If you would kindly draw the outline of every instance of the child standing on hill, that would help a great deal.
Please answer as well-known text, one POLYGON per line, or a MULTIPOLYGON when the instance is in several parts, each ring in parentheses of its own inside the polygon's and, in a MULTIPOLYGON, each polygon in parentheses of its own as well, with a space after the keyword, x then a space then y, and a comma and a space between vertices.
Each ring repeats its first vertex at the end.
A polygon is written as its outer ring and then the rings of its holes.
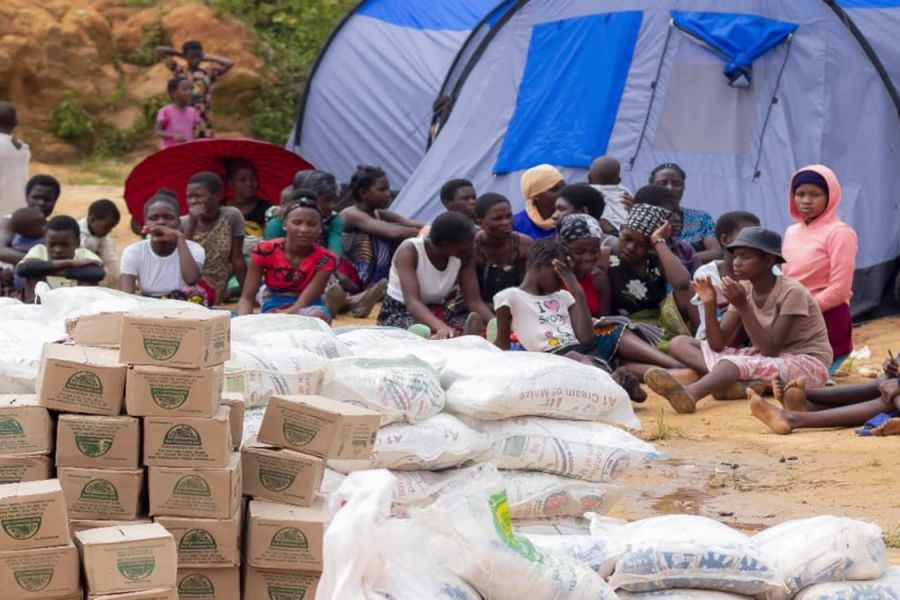
POLYGON ((200 117, 200 124, 197 138, 210 138, 214 137, 213 127, 210 119, 211 99, 211 91, 212 85, 235 65, 235 61, 227 58, 218 56, 206 55, 200 42, 192 40, 184 43, 180 53, 173 48, 166 46, 157 47, 157 52, 162 56, 166 57, 166 64, 175 77, 184 77, 190 81, 192 91, 190 103, 197 111, 200 117), (213 63, 218 66, 210 68, 201 63, 213 63), (184 60, 186 64, 182 65, 174 59, 179 58, 184 60))
POLYGON ((856 232, 837 217, 837 212, 841 199, 841 187, 835 174, 824 165, 810 165, 797 172, 792 179, 789 198, 789 210, 796 223, 788 228, 785 235, 784 254, 786 261, 784 275, 795 279, 810 291, 825 320, 834 357, 841 360, 852 352, 852 319, 849 305, 858 245, 856 232))
POLYGON ((118 287, 119 263, 115 246, 110 234, 120 221, 121 215, 114 202, 108 199, 100 199, 90 204, 87 216, 78 222, 81 229, 81 247, 89 250, 101 258, 107 275, 102 284, 106 287, 118 287))
POLYGON ((708 395, 728 388, 738 381, 768 380, 777 375, 787 382, 802 377, 812 388, 825 385, 832 356, 824 320, 810 293, 798 282, 773 274, 773 266, 784 261, 781 251, 781 236, 761 227, 746 227, 727 248, 734 256, 733 268, 738 281, 728 277, 722 279, 722 290, 731 305, 720 323, 716 320, 717 298, 715 289, 708 278, 697 282, 693 286, 703 302, 707 325, 707 342, 702 342, 691 337, 682 336, 673 340, 670 347, 672 356, 704 376, 695 383, 685 386, 676 381, 669 371, 657 368, 646 371, 645 381, 654 391, 668 399, 678 413, 693 413, 698 401, 708 395), (745 339, 749 339, 751 347, 742 347, 745 339))
POLYGON ((588 182, 603 194, 605 206, 600 223, 605 234, 612 235, 618 235, 618 230, 624 225, 633 202, 631 193, 625 186, 621 185, 621 167, 619 161, 609 156, 604 156, 595 159, 590 166, 588 174, 588 182))
POLYGON ((187 79, 176 77, 168 82, 168 93, 173 102, 161 108, 157 115, 155 132, 161 139, 161 146, 164 149, 182 143, 192 141, 196 136, 196 132, 201 122, 198 112, 190 106, 191 90, 191 84, 187 79))

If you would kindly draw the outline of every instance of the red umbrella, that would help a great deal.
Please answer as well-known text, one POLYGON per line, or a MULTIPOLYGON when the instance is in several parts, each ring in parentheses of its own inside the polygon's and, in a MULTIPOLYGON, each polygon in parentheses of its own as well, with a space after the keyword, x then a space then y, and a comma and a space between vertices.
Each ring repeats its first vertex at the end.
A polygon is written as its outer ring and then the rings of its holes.
MULTIPOLYGON (((226 179, 226 165, 229 160, 246 159, 255 165, 259 183, 258 197, 272 204, 279 204, 281 191, 293 182, 293 178, 298 171, 314 169, 312 165, 300 156, 279 146, 265 142, 247 139, 218 138, 196 140, 159 151, 147 157, 132 170, 125 183, 124 197, 129 211, 138 222, 143 225, 143 205, 162 186, 176 191, 183 214, 187 214, 186 191, 188 180, 198 172, 211 171, 226 179)), ((226 184, 225 198, 231 196, 226 184)))

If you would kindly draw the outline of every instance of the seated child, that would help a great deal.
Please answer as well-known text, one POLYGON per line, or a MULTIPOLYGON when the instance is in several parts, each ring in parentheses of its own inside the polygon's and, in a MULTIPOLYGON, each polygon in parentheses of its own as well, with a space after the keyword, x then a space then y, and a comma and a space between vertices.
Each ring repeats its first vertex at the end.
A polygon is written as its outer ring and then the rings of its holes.
POLYGON ((631 193, 625 186, 621 185, 621 167, 619 161, 609 155, 594 159, 588 173, 588 182, 603 194, 605 206, 600 223, 605 234, 616 236, 626 221, 633 202, 631 193))
POLYGON ((638 190, 634 200, 634 204, 649 204, 663 208, 669 212, 668 220, 672 227, 671 233, 666 240, 667 245, 673 254, 684 266, 691 275, 701 266, 701 262, 693 246, 680 238, 683 226, 683 212, 679 205, 677 195, 667 187, 648 185, 638 190))
POLYGON ((68 216, 57 216, 48 221, 44 230, 44 243, 33 246, 16 267, 16 275, 25 280, 25 302, 33 302, 35 285, 39 281, 46 281, 51 289, 81 285, 96 285, 105 277, 101 259, 90 251, 80 247, 80 229, 76 220, 68 216))
POLYGON ((88 211, 88 215, 79 221, 81 232, 81 246, 100 256, 107 274, 103 282, 104 287, 116 287, 118 283, 119 269, 119 263, 114 242, 110 236, 111 231, 117 226, 121 218, 120 212, 114 203, 108 199, 100 199, 90 204, 88 211))
POLYGON ((33 247, 44 242, 44 230, 47 220, 43 212, 36 208, 31 206, 18 209, 11 214, 10 223, 13 235, 9 247, 14 250, 26 254, 33 247))
MULTIPOLYGON (((733 254, 725 251, 723 259, 714 261, 701 266, 695 271, 693 277, 694 281, 708 278, 717 292, 717 301, 719 309, 717 313, 719 318, 723 315, 728 303, 721 291, 722 277, 727 276, 735 279, 733 268, 733 254)), ((757 216, 749 212, 735 211, 722 214, 716 224, 715 234, 717 240, 723 249, 727 247, 745 227, 760 226, 760 222, 757 216)), ((700 321, 695 337, 701 340, 706 340, 705 312, 703 308, 703 303, 695 293, 691 301, 698 309, 700 321)), ((774 267, 776 274, 780 274, 780 268, 774 267)))
POLYGON ((251 314, 262 283, 266 284, 261 298, 262 313, 273 312, 306 315, 330 322, 332 316, 321 299, 327 283, 336 267, 336 256, 315 243, 322 228, 322 214, 314 197, 301 197, 284 208, 283 218, 286 237, 260 241, 253 249, 247 275, 238 306, 238 314, 243 315, 251 314))
POLYGON ((724 276, 721 289, 731 305, 720 323, 716 318, 717 294, 709 279, 696 282, 693 286, 705 305, 707 328, 707 341, 702 342, 692 337, 682 336, 672 341, 671 352, 675 358, 702 375, 699 380, 686 386, 676 381, 669 371, 657 368, 646 371, 645 381, 654 391, 668 399, 678 413, 693 413, 698 401, 708 395, 728 388, 739 381, 766 380, 776 375, 787 381, 802 377, 813 387, 822 387, 827 379, 832 356, 824 320, 810 293, 797 282, 774 274, 771 267, 783 261, 780 235, 760 227, 746 227, 726 249, 734 254, 734 271, 740 282, 724 276), (751 346, 743 347, 744 339, 749 339, 751 346))
POLYGON ((141 234, 147 238, 125 247, 122 256, 119 290, 128 293, 135 293, 139 285, 142 296, 183 300, 205 305, 209 305, 209 294, 200 284, 205 252, 201 245, 186 238, 180 230, 180 207, 175 197, 166 190, 160 190, 144 204, 144 224, 141 234))
POLYGON ((387 289, 378 318, 378 325, 405 328, 418 324, 428 326, 434 339, 450 338, 462 333, 478 334, 493 315, 480 296, 475 266, 476 260, 474 250, 475 225, 468 217, 456 212, 446 212, 436 218, 427 237, 407 239, 400 244, 391 263, 387 289), (452 304, 456 311, 447 306, 460 287, 464 303, 452 304))

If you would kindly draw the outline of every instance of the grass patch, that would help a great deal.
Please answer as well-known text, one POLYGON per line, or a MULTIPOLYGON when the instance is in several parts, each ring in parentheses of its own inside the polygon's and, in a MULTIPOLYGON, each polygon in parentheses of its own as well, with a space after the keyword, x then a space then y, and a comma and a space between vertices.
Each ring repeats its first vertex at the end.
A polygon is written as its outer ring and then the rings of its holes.
POLYGON ((889 548, 900 548, 900 526, 891 531, 883 533, 883 538, 886 546, 889 548))
POLYGON ((680 439, 685 437, 683 430, 679 427, 666 423, 664 410, 660 409, 659 414, 655 421, 655 430, 650 433, 647 439, 649 441, 662 441, 672 439, 680 439))

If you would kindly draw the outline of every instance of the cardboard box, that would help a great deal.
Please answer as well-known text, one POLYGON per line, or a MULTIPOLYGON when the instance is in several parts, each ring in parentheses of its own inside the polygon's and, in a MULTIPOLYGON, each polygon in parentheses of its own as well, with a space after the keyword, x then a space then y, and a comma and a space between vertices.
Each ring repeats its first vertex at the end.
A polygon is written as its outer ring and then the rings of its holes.
POLYGON ((66 332, 76 345, 112 348, 118 348, 121 338, 121 332, 123 312, 104 312, 80 316, 66 320, 65 325, 66 332))
POLYGON ((177 559, 173 537, 158 523, 95 529, 76 533, 75 540, 81 554, 87 590, 93 594, 103 594, 175 587, 177 575, 177 559))
POLYGON ((68 545, 46 548, 0 552, 0 582, 3 582, 2 591, 4 600, 30 600, 67 597, 78 594, 80 587, 80 577, 79 556, 75 546, 68 541, 68 545))
POLYGON ((141 515, 144 478, 144 469, 102 469, 71 467, 59 467, 56 472, 65 496, 68 514, 71 519, 96 519, 135 520, 141 515))
POLYGON ((262 444, 254 440, 246 444, 242 452, 242 458, 244 474, 244 494, 257 498, 301 506, 309 506, 315 498, 323 476, 325 463, 323 459, 293 451, 262 444))
POLYGON ((181 416, 148 417, 144 418, 144 449, 143 456, 144 464, 151 466, 165 466, 184 467, 193 465, 200 466, 225 467, 233 454, 233 447, 228 407, 222 406, 212 418, 181 416))
POLYGON ((37 395, 27 394, 0 394, 0 455, 24 455, 47 454, 51 453, 53 449, 52 421, 46 408, 38 404, 37 395))
POLYGON ((104 468, 133 469, 140 467, 140 420, 127 416, 105 416, 61 414, 57 422, 57 439, 56 462, 58 467, 104 468))
POLYGON ((261 570, 254 567, 246 567, 244 574, 244 598, 255 600, 287 598, 285 599, 315 600, 316 590, 321 573, 298 571, 279 571, 261 570))
POLYGON ((231 428, 232 440, 235 449, 239 448, 243 439, 243 430, 245 411, 245 404, 242 394, 231 392, 223 392, 220 402, 221 405, 228 406, 230 410, 229 415, 231 428))
POLYGON ((149 467, 149 511, 151 516, 177 516, 222 519, 229 519, 240 506, 242 490, 242 478, 241 457, 240 453, 233 453, 226 467, 149 467))
POLYGON ((11 550, 22 550, 41 547, 64 545, 69 544, 69 535, 65 500, 59 480, 44 480, 31 482, 0 485, 0 551, 11 550))
MULTIPOLYGON (((239 566, 229 568, 205 569, 179 569, 177 590, 181 598, 185 600, 241 600, 241 590, 239 566)), ((268 600, 269 597, 260 596, 258 600, 268 600)), ((248 600, 257 598, 250 596, 246 596, 248 600)), ((274 600, 280 600, 280 596, 274 596, 274 600)), ((292 600, 293 597, 286 597, 285 600, 292 600)), ((315 600, 306 598, 296 600, 315 600)))
POLYGON ((121 330, 120 357, 122 362, 135 365, 154 365, 187 368, 202 368, 224 363, 230 358, 230 312, 218 310, 200 311, 192 309, 179 309, 165 308, 134 313, 126 313, 123 318, 121 330))
POLYGON ((69 527, 73 540, 76 533, 92 529, 111 527, 122 527, 141 524, 148 524, 153 522, 149 519, 140 518, 142 519, 128 520, 78 519, 69 519, 69 527))
POLYGON ((153 366, 135 366, 128 369, 126 388, 126 405, 128 414, 135 416, 163 416, 182 415, 186 416, 211 417, 215 415, 220 403, 224 370, 222 365, 201 369, 183 369, 153 366))
POLYGON ((156 589, 139 591, 121 594, 103 595, 88 594, 87 600, 179 600, 178 591, 174 588, 168 588, 164 589, 156 589))
POLYGON ((319 500, 312 506, 307 508, 255 500, 250 502, 247 516, 248 526, 247 533, 246 562, 251 566, 264 569, 272 569, 322 571, 323 541, 326 519, 324 504, 319 500))
POLYGON ((260 442, 326 458, 363 459, 371 457, 382 414, 350 404, 318 396, 273 396, 269 399, 258 435, 260 442))
POLYGON ((230 519, 204 519, 166 516, 156 517, 155 521, 163 526, 174 536, 177 548, 179 569, 207 567, 212 568, 223 568, 241 566, 241 557, 242 505, 230 519))
POLYGON ((114 416, 121 413, 125 389, 126 366, 118 362, 118 356, 114 350, 81 346, 47 343, 44 347, 40 371, 37 382, 37 394, 40 405, 50 409, 78 413, 114 416))
POLYGON ((43 455, 22 455, 6 456, 0 455, 0 484, 5 484, 43 480, 51 478, 52 462, 49 456, 43 455))

